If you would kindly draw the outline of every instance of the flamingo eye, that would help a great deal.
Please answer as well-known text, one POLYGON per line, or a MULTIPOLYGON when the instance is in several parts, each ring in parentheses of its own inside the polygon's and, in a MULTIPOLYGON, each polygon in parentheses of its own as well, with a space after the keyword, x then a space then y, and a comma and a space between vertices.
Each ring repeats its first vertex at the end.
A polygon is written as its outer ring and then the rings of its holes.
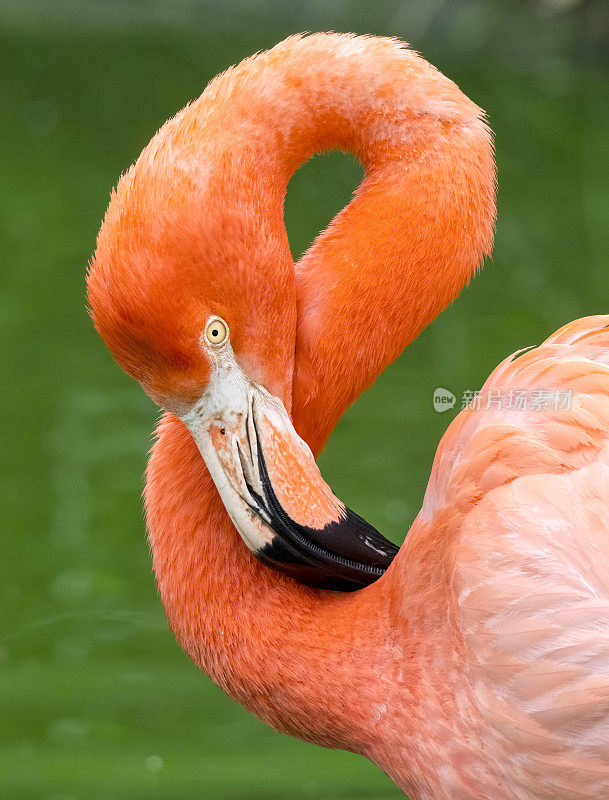
POLYGON ((219 318, 215 318, 210 321, 206 327, 205 336, 209 344, 216 346, 222 345, 228 337, 228 327, 224 321, 219 318))

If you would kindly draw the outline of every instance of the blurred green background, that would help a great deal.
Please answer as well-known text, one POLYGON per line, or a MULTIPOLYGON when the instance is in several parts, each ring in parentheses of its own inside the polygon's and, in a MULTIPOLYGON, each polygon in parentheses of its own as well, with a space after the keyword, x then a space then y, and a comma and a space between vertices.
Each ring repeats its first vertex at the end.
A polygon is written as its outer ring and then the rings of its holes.
MULTIPOLYGON (((0 574, 0 798, 56 800, 242 798, 396 798, 402 795, 377 769, 356 756, 317 749, 271 731, 228 699, 194 668, 170 635, 155 590, 141 512, 142 473, 157 412, 138 387, 121 373, 95 335, 84 308, 84 272, 111 187, 165 119, 200 93, 213 74, 296 31, 330 29, 394 35, 408 40, 488 111, 496 136, 499 177, 499 217, 494 258, 472 285, 344 417, 321 459, 322 472, 341 498, 398 542, 419 508, 435 448, 454 411, 437 415, 430 404, 434 388, 476 389, 499 360, 519 347, 536 343, 565 322, 590 313, 609 312, 609 86, 608 69, 609 3, 567 0, 522 3, 509 0, 412 0, 408 2, 251 2, 247 0, 161 2, 57 0, 53 2, 0 3, 0 236, 4 425, 0 465, 3 499, 0 574)), ((318 158, 298 173, 290 185, 285 218, 296 256, 347 200, 361 173, 350 158, 337 154, 318 158)))

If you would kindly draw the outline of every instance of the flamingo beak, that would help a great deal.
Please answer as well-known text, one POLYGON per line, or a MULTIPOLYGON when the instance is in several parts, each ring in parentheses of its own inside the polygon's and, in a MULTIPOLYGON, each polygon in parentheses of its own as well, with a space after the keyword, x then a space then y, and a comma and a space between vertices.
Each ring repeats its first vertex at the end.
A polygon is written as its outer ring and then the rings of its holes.
POLYGON ((245 375, 229 350, 218 361, 214 375, 204 396, 182 419, 191 431, 232 521, 247 545, 265 566, 286 573, 304 584, 340 591, 352 591, 372 583, 383 574, 398 551, 397 547, 336 498, 322 477, 309 448, 295 431, 283 403, 245 375))

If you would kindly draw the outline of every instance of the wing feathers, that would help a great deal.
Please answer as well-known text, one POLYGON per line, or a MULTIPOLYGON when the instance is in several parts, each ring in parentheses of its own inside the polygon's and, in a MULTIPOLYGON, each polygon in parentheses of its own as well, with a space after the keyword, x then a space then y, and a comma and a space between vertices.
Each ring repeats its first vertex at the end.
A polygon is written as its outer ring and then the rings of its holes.
POLYGON ((439 448, 421 515, 424 522, 452 515, 458 530, 453 556, 452 588, 456 622, 464 645, 471 696, 484 722, 489 753, 504 765, 506 784, 514 787, 514 798, 555 799, 609 798, 609 328, 609 317, 583 319, 562 328, 539 347, 502 362, 486 382, 482 392, 494 392, 560 390, 571 394, 569 407, 542 406, 521 411, 498 404, 468 409, 455 420, 439 448))

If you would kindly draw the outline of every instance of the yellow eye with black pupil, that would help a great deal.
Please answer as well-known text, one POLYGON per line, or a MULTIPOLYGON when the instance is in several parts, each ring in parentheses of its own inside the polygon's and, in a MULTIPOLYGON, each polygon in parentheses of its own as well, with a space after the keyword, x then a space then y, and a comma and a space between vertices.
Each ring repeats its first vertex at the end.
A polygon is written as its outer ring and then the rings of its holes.
POLYGON ((214 319, 208 323, 205 334, 207 341, 213 345, 222 345, 228 336, 228 326, 221 319, 214 319))

